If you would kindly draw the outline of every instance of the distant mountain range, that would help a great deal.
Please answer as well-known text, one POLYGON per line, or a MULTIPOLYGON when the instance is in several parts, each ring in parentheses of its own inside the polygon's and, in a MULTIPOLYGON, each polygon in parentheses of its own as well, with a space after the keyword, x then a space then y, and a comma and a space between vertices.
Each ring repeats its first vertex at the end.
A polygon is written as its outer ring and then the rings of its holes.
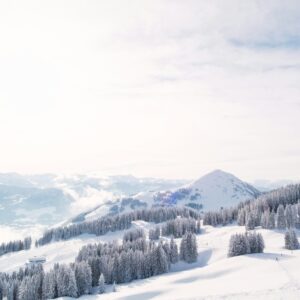
POLYGON ((142 191, 158 191, 166 189, 172 189, 188 182, 185 180, 170 180, 147 178, 138 178, 131 176, 113 176, 105 177, 90 175, 78 175, 66 176, 51 174, 29 175, 22 175, 15 173, 0 173, 0 225, 30 225, 41 224, 52 225, 67 219, 83 210, 94 208, 95 206, 107 201, 114 201, 116 198, 134 195, 142 191))
MULTIPOLYGON (((185 180, 171 180, 148 178, 137 178, 133 176, 110 176, 106 177, 94 175, 81 175, 64 176, 55 174, 23 175, 15 173, 0 173, 0 224, 13 225, 30 225, 39 224, 52 225, 67 220, 74 222, 89 220, 105 215, 112 215, 136 209, 160 205, 178 205, 191 207, 199 211, 217 209, 234 205, 241 201, 256 198, 260 193, 276 187, 267 181, 256 181, 254 186, 243 181, 231 174, 220 170, 216 170, 192 182, 185 180)), ((289 181, 281 182, 284 186, 289 181)))
POLYGON ((220 170, 216 170, 191 183, 173 189, 161 191, 148 191, 139 193, 131 197, 121 197, 113 201, 109 201, 96 207, 96 208, 85 213, 83 213, 72 219, 72 222, 78 222, 86 220, 92 220, 104 215, 112 215, 140 208, 144 208, 161 205, 175 205, 191 207, 199 211, 218 209, 222 207, 230 207, 242 201, 255 198, 261 194, 259 190, 247 183, 242 181, 233 175, 220 170))
POLYGON ((274 181, 264 180, 255 180, 252 184, 259 190, 262 192, 267 192, 278 188, 287 186, 288 185, 297 183, 297 181, 289 180, 278 180, 274 181))

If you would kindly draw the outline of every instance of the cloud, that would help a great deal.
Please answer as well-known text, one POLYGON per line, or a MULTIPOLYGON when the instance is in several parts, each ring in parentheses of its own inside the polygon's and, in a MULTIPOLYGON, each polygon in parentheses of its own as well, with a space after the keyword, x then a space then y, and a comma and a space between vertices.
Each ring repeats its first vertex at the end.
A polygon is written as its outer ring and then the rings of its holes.
MULTIPOLYGON (((255 161, 257 157, 273 158, 274 166, 279 156, 284 160, 284 149, 297 149, 300 144, 298 136, 299 123, 300 7, 299 1, 217 1, 131 1, 129 5, 123 1, 77 1, 55 1, 48 2, 32 1, 0 4, 0 36, 2 43, 0 50, 0 81, 2 85, 0 92, 0 132, 3 146, 0 162, 5 171, 61 171, 94 171, 112 169, 143 176, 196 177, 204 170, 218 168, 234 157, 250 157, 255 161)), ((245 158, 231 171, 245 172, 245 176, 275 176, 273 171, 248 164, 245 158)), ((291 176, 297 176, 295 169, 291 168, 291 176)), ((257 163, 262 164, 262 160, 257 158, 257 163)))

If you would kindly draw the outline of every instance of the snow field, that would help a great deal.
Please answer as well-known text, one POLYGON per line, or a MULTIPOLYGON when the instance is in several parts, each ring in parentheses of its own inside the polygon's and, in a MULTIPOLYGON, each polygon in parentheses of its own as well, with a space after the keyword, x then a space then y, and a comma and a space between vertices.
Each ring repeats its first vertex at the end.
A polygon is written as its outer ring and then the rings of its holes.
MULTIPOLYGON (((118 285, 116 293, 110 292, 111 286, 104 295, 90 295, 81 297, 80 299, 136 300, 175 299, 275 299, 300 299, 300 250, 292 251, 284 249, 284 231, 257 229, 263 236, 266 247, 263 253, 227 258, 228 243, 231 235, 235 233, 240 233, 245 231, 244 227, 232 225, 214 228, 210 226, 204 226, 201 234, 197 236, 197 240, 199 256, 197 263, 189 264, 180 262, 172 266, 171 272, 162 275, 118 285)), ((0 257, 0 271, 10 272, 17 269, 23 265, 30 256, 44 256, 48 259, 45 265, 46 270, 52 267, 55 262, 61 263, 74 261, 79 250, 84 244, 120 240, 124 232, 120 231, 97 237, 90 235, 83 235, 68 241, 53 243, 42 247, 16 253, 11 253, 0 257)), ((138 221, 132 226, 143 228, 146 232, 156 225, 145 222, 138 221)), ((181 239, 175 239, 179 246, 181 239)))

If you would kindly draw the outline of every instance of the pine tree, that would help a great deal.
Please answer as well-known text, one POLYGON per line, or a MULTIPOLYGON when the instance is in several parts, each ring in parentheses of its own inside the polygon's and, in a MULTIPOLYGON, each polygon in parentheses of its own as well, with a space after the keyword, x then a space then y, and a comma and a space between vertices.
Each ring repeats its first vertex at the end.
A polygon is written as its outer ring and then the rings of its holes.
POLYGON ((295 226, 295 222, 293 213, 292 208, 292 206, 291 205, 287 205, 285 209, 285 214, 286 224, 287 228, 294 228, 295 226))
POLYGON ((265 211, 262 215, 261 220, 261 224, 262 228, 266 228, 264 229, 268 228, 270 215, 269 211, 265 211))
POLYGON ((274 229, 275 227, 275 213, 272 211, 269 215, 268 223, 267 228, 270 229, 274 229))
POLYGON ((77 286, 74 272, 69 266, 65 265, 59 265, 58 269, 57 270, 57 277, 58 293, 58 297, 68 296, 71 297, 77 297, 78 292, 77 290, 77 286))
POLYGON ((19 288, 19 298, 23 300, 26 300, 35 299, 30 297, 33 297, 33 295, 31 295, 31 289, 28 276, 27 278, 26 276, 22 281, 19 288))
POLYGON ((112 291, 115 292, 117 291, 116 284, 114 280, 113 284, 112 291))
POLYGON ((195 234, 188 232, 183 236, 183 237, 181 241, 180 248, 180 256, 181 260, 183 260, 189 263, 191 263, 196 261, 198 256, 197 249, 196 237, 195 234))
POLYGON ((81 261, 83 262, 76 263, 74 268, 76 281, 78 291, 78 295, 80 296, 85 294, 89 294, 91 290, 92 284, 92 274, 91 269, 88 263, 84 261, 81 261))
POLYGON ((277 228, 280 229, 285 229, 286 227, 286 221, 284 212, 284 208, 283 205, 279 205, 277 211, 277 228))
POLYGON ((173 236, 171 237, 170 246, 170 260, 172 264, 177 263, 179 259, 178 254, 178 249, 177 245, 174 240, 173 236))
POLYGON ((256 235, 256 253, 263 253, 264 248, 265 246, 263 238, 261 234, 259 233, 257 234, 256 235))
POLYGON ((168 259, 166 254, 161 244, 160 243, 153 252, 154 267, 155 271, 154 270, 154 275, 162 274, 168 272, 169 267, 168 266, 168 259))
POLYGON ((43 282, 43 298, 46 299, 52 299, 57 297, 56 292, 56 285, 55 274, 53 270, 52 270, 45 274, 45 276, 43 282))
POLYGON ((290 229, 290 230, 285 233, 285 248, 291 250, 299 249, 299 242, 296 235, 295 231, 290 229))
POLYGON ((200 234, 201 232, 201 221, 199 218, 197 221, 197 234, 200 234))
POLYGON ((249 253, 256 253, 257 251, 257 247, 258 249, 256 234, 254 233, 246 233, 246 238, 248 239, 249 245, 249 251, 250 249, 249 253))
POLYGON ((66 287, 67 296, 76 298, 78 294, 77 286, 76 282, 75 275, 74 271, 70 268, 68 268, 68 275, 69 277, 67 282, 68 282, 67 286, 66 287))
POLYGON ((242 234, 235 234, 231 236, 229 243, 228 257, 230 257, 242 255, 250 253, 250 248, 249 241, 246 235, 242 234))
POLYGON ((246 220, 245 215, 245 210, 243 209, 241 209, 238 211, 237 222, 239 226, 244 226, 245 224, 245 218, 246 220))
POLYGON ((254 212, 251 212, 251 211, 247 213, 246 216, 246 225, 245 225, 247 230, 251 230, 255 229, 255 225, 256 225, 254 212))
POLYGON ((105 293, 105 279, 103 274, 101 273, 100 277, 99 278, 99 294, 101 294, 105 293))

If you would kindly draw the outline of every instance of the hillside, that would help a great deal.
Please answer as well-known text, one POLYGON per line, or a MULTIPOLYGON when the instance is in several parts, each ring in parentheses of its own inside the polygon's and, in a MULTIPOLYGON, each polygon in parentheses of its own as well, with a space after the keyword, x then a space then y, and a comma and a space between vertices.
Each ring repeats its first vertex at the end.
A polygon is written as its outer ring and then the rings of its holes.
MULTIPOLYGON (((299 299, 300 277, 300 271, 297 267, 300 263, 300 250, 293 252, 283 249, 284 241, 284 231, 274 231, 263 229, 256 230, 263 235, 266 244, 265 253, 259 254, 252 254, 227 259, 227 252, 229 239, 232 234, 245 231, 244 227, 234 226, 216 227, 204 226, 201 234, 197 235, 198 253, 198 262, 191 264, 180 262, 172 266, 171 271, 166 274, 142 280, 138 280, 128 284, 121 284, 117 286, 117 293, 107 293, 103 295, 96 295, 84 296, 79 299, 124 299, 128 300, 145 299, 299 299), (277 256, 280 261, 275 261, 277 256)), ((27 251, 9 254, 0 257, 0 271, 13 271, 24 265, 27 259, 33 256, 44 256, 48 259, 44 269, 48 270, 57 262, 70 262, 74 260, 80 247, 84 244, 98 242, 105 242, 121 238, 123 232, 114 232, 101 237, 88 236, 84 235, 68 241, 54 243, 27 251)), ((147 232, 154 224, 138 221, 133 226, 142 228, 147 232)), ((180 239, 176 239, 176 243, 180 244, 180 239)), ((300 233, 298 230, 298 238, 300 233)))

